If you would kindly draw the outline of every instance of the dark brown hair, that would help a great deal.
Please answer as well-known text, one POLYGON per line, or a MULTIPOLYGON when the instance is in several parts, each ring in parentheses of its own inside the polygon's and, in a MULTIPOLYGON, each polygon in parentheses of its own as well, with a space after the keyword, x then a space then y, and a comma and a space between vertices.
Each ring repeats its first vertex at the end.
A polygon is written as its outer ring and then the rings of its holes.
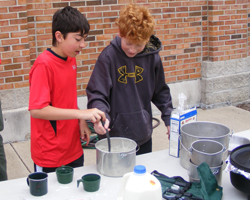
POLYGON ((64 38, 66 38, 68 33, 73 32, 79 32, 80 30, 81 36, 82 36, 89 33, 90 27, 90 26, 87 20, 83 14, 81 12, 74 8, 69 6, 66 6, 66 7, 57 11, 56 12, 53 16, 52 25, 52 30, 53 38, 52 42, 53 46, 56 46, 57 42, 56 44, 57 41, 55 37, 55 33, 56 31, 60 31, 62 34, 64 38))

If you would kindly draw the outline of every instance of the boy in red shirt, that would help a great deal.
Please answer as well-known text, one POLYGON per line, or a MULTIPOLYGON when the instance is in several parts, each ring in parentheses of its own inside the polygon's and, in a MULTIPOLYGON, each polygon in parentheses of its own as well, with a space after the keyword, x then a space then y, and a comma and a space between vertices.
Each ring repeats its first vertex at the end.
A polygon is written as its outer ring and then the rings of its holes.
POLYGON ((31 156, 34 162, 35 167, 35 171, 52 172, 58 167, 65 165, 76 167, 83 166, 83 153, 80 138, 88 142, 90 137, 90 131, 85 120, 92 120, 90 121, 97 124, 101 119, 106 120, 104 113, 96 108, 84 110, 79 110, 77 104, 77 91, 76 84, 77 73, 75 56, 79 54, 81 50, 85 47, 85 43, 90 27, 86 18, 76 9, 68 6, 63 9, 59 10, 54 14, 52 24, 53 46, 42 53, 36 60, 30 71, 30 88, 29 109, 31 116, 31 156))

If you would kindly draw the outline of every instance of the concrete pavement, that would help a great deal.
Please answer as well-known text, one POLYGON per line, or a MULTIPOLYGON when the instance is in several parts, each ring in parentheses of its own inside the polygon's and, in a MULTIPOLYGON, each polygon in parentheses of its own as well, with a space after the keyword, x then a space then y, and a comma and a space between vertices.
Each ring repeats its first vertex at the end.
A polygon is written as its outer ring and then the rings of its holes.
MULTIPOLYGON (((250 117, 250 112, 233 106, 229 106, 216 109, 207 110, 197 109, 197 121, 207 121, 216 122, 224 125, 231 129, 235 133, 243 131, 250 130, 250 125, 249 121, 250 117)), ((7 162, 7 169, 8 179, 14 179, 23 177, 27 177, 29 173, 33 172, 33 163, 30 154, 30 140, 24 141, 4 144, 7 162)), ((169 148, 169 142, 166 135, 166 128, 164 125, 163 121, 160 120, 160 125, 155 128, 153 132, 153 151, 158 151, 164 149, 169 148)), ((84 149, 85 157, 85 165, 91 165, 96 163, 96 154, 95 149, 84 149)), ((160 119, 160 115, 158 114, 153 117, 160 119)), ((154 120, 154 124, 156 123, 154 120)))

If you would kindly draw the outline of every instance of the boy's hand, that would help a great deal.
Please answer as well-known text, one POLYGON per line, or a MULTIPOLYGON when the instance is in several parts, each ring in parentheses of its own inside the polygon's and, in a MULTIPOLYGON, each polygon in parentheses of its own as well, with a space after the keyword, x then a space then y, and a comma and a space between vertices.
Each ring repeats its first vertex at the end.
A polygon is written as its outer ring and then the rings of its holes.
POLYGON ((106 119, 105 113, 96 108, 91 108, 93 109, 80 110, 81 114, 80 112, 80 119, 89 120, 93 123, 99 122, 102 119, 104 122, 106 119))
POLYGON ((80 118, 79 122, 80 132, 80 137, 82 140, 87 142, 86 145, 88 145, 90 140, 91 131, 88 126, 86 121, 85 120, 81 120, 80 118))
POLYGON ((168 135, 168 139, 170 139, 170 126, 167 126, 167 133, 166 134, 168 135))
POLYGON ((106 133, 107 128, 109 131, 110 129, 108 129, 109 126, 109 122, 110 123, 108 119, 106 119, 104 126, 102 125, 101 121, 100 121, 96 123, 94 123, 94 126, 95 132, 101 135, 105 135, 106 133))

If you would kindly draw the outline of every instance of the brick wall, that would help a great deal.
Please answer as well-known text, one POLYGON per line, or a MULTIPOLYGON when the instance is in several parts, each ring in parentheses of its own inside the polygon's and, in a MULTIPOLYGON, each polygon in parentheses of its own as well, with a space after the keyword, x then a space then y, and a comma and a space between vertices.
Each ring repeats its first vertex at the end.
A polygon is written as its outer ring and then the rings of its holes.
POLYGON ((250 0, 234 0, 214 1, 209 0, 207 6, 208 4, 207 10, 208 16, 207 20, 208 24, 208 34, 204 41, 208 42, 207 47, 207 59, 203 58, 202 64, 201 83, 201 107, 212 108, 220 106, 235 105, 249 101, 250 97, 250 69, 249 64, 250 60, 249 53, 249 30, 250 19, 249 12, 250 0))
POLYGON ((250 5, 250 1, 246 0, 226 0, 220 1, 208 1, 208 24, 209 58, 210 61, 218 61, 234 59, 247 57, 248 43, 248 10, 250 5))
POLYGON ((15 0, 8 0, 4 1, 0 1, 0 51, 1 55, 2 65, 0 65, 0 89, 3 90, 16 89, 14 88, 27 87, 28 85, 28 75, 30 67, 30 55, 28 31, 26 1, 22 0, 17 1, 15 0))
MULTIPOLYGON (((250 0, 226 0, 222 1, 204 0, 137 0, 137 3, 148 7, 155 18, 156 24, 155 35, 162 41, 163 47, 160 53, 164 67, 166 83, 174 83, 184 81, 201 79, 202 62, 211 62, 245 58, 249 55, 250 49, 248 33, 248 28, 250 0)), ((75 7, 85 15, 89 21, 91 28, 88 39, 88 46, 77 56, 78 72, 77 88, 79 96, 86 94, 85 89, 92 71, 93 67, 98 56, 103 49, 117 35, 117 29, 114 22, 118 15, 120 9, 130 0, 84 0, 86 1, 74 0, 69 1, 61 0, 0 0, 0 51, 2 62, 0 66, 0 87, 1 91, 16 90, 24 88, 28 89, 28 73, 37 56, 47 48, 51 46, 52 41, 51 30, 51 24, 52 16, 56 10, 68 5, 75 7)))

